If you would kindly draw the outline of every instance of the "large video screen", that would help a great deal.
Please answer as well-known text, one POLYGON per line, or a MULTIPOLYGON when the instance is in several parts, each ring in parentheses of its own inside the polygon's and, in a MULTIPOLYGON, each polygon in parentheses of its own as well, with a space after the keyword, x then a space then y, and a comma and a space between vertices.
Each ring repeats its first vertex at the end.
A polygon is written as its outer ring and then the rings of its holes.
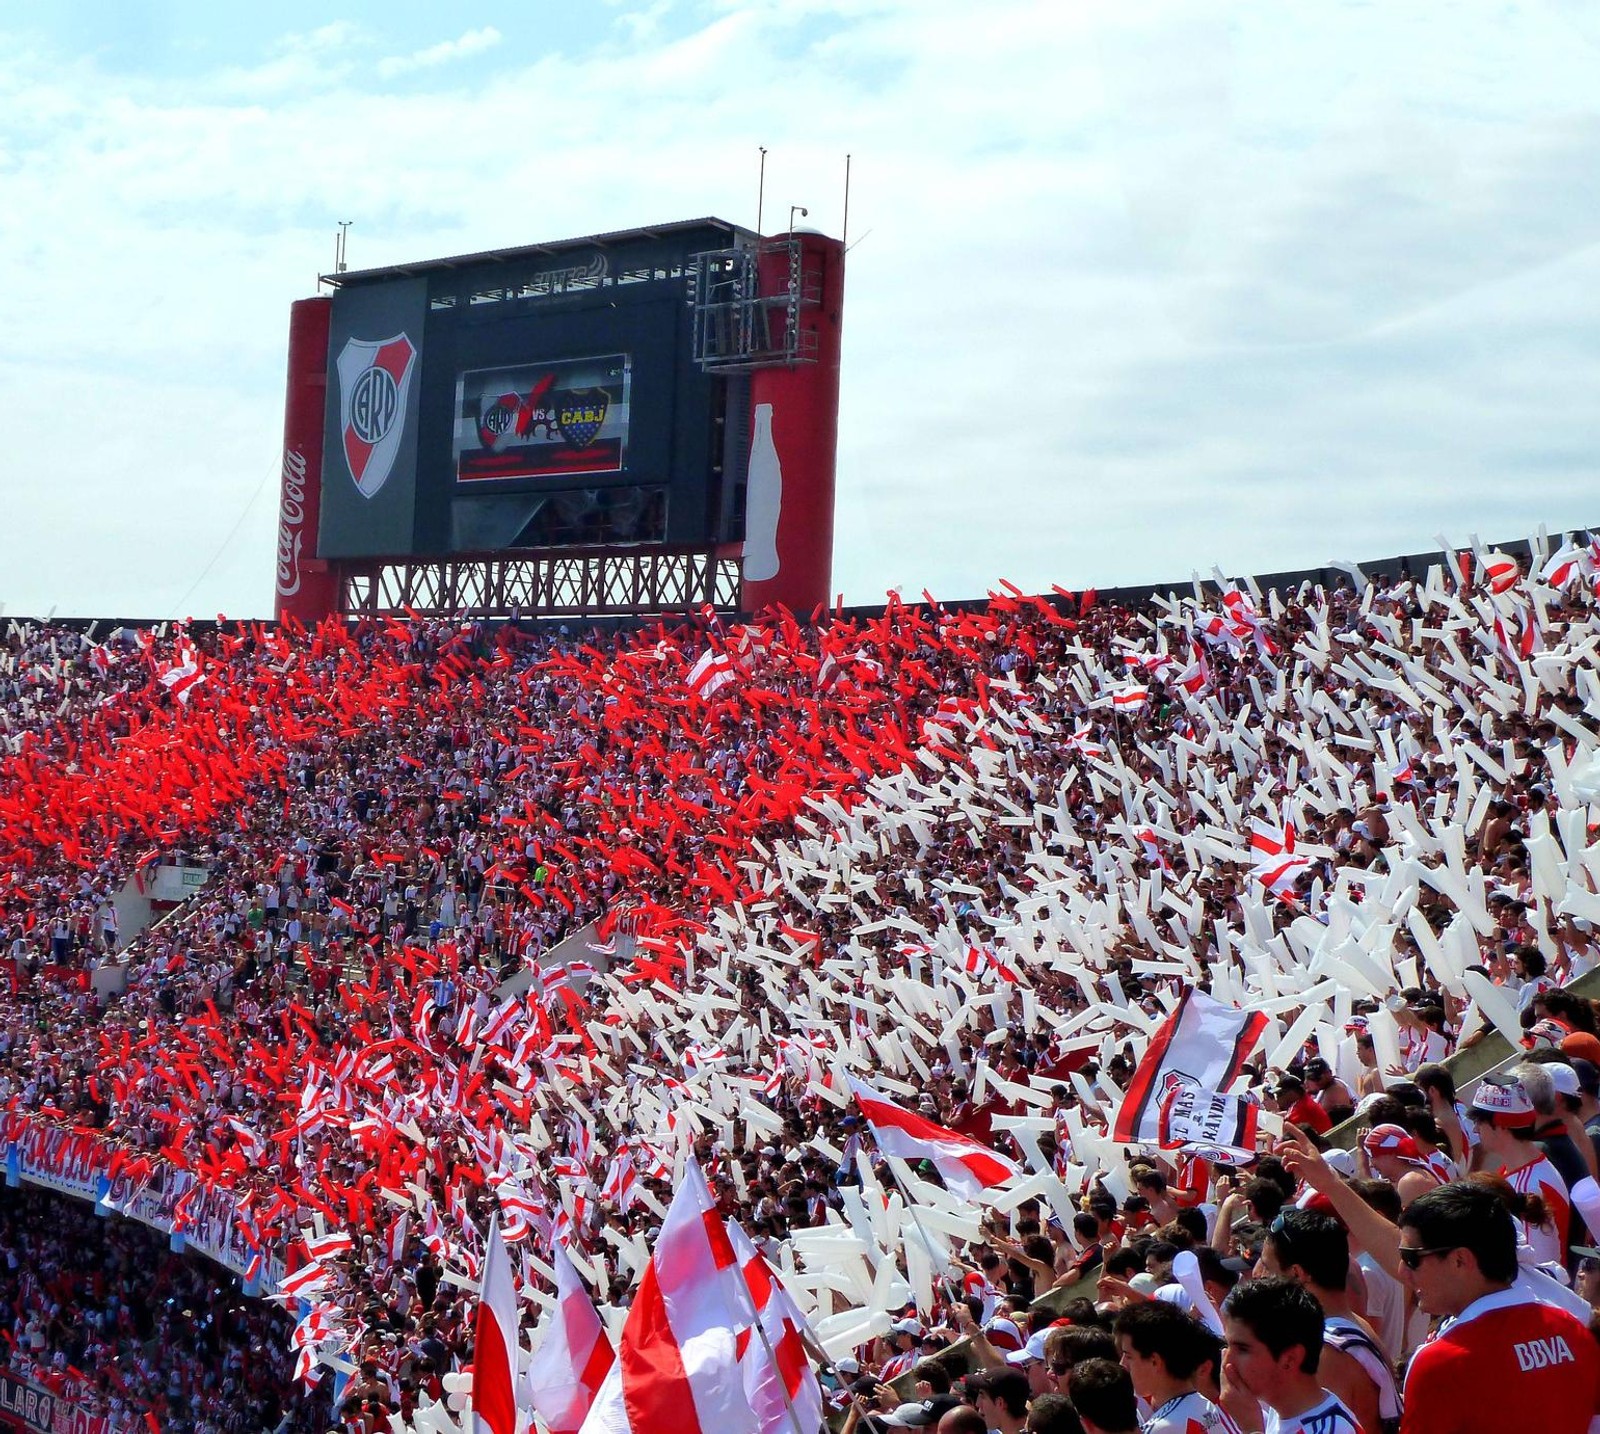
POLYGON ((630 359, 619 354, 462 373, 456 385, 455 474, 460 483, 501 482, 520 479, 619 473, 624 470, 628 435, 630 359))
POLYGON ((735 523, 746 380, 705 373, 693 358, 692 255, 728 245, 730 230, 713 222, 338 277, 331 317, 319 556, 334 559, 479 556, 520 549, 725 542, 735 523))

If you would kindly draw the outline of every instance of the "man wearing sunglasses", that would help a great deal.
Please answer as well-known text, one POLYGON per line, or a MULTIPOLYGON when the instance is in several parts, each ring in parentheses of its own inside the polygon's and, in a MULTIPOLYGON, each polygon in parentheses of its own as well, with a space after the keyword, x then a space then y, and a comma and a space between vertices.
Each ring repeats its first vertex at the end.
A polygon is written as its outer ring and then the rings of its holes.
POLYGON ((1398 1256, 1407 1282, 1424 1312, 1444 1319, 1435 1338, 1418 1349, 1406 1377, 1403 1434, 1503 1434, 1512 1427, 1547 1434, 1585 1434, 1600 1411, 1600 1350, 1586 1326, 1564 1310, 1537 1301, 1512 1285, 1517 1276, 1517 1230, 1505 1203, 1491 1190, 1468 1183, 1450 1183, 1417 1198, 1400 1216, 1398 1256))
POLYGON ((1401 1434, 1579 1434, 1600 1428, 1600 1351, 1586 1323, 1554 1303, 1542 1303, 1537 1282, 1519 1282, 1517 1225, 1503 1200, 1493 1189, 1467 1181, 1451 1182, 1416 1198, 1392 1224, 1348 1186, 1304 1137, 1288 1141, 1282 1152, 1287 1167, 1333 1203, 1355 1238, 1404 1283, 1423 1312, 1442 1320, 1434 1337, 1417 1351, 1406 1374, 1401 1434))
POLYGON ((1594 1310, 1600 1310, 1600 1250, 1593 1247, 1575 1246, 1573 1250, 1576 1261, 1573 1282, 1574 1292, 1594 1310))
POLYGON ((1070 1374, 1076 1365, 1088 1359, 1104 1359, 1116 1362, 1119 1357, 1119 1350, 1114 1337, 1108 1330, 1085 1326, 1060 1326, 1049 1329, 1045 1341, 1046 1362, 1058 1393, 1067 1394, 1070 1374))

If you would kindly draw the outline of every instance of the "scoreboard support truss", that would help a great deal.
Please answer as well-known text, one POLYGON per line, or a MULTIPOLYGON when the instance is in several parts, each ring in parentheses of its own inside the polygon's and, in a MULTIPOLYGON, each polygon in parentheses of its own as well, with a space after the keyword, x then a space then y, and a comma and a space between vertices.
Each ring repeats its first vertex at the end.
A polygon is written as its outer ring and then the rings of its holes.
POLYGON ((769 237, 712 217, 327 276, 333 291, 291 305, 274 605, 278 616, 312 625, 333 612, 637 617, 712 610, 754 613, 776 605, 804 613, 830 602, 845 245, 807 228, 769 237))
POLYGON ((696 611, 708 606, 730 612, 740 608, 741 568, 739 559, 705 548, 619 549, 615 547, 524 552, 471 559, 381 561, 370 565, 340 563, 341 610, 347 613, 411 612, 432 616, 474 615, 641 616, 696 611))

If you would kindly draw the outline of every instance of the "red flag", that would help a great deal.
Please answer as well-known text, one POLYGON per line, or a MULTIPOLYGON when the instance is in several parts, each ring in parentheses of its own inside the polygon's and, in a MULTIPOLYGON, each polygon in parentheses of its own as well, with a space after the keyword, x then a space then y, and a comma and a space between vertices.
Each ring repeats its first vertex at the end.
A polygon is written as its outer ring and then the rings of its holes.
POLYGON ((534 1353, 523 1376, 526 1400, 554 1434, 577 1434, 616 1356, 599 1316, 561 1241, 552 1248, 552 1262, 556 1275, 558 1305, 539 1348, 534 1353))
POLYGON ((1022 1174, 1018 1166, 977 1141, 896 1106, 880 1093, 851 1075, 848 1080, 857 1102, 883 1153, 908 1161, 927 1160, 933 1163, 949 1189, 958 1196, 976 1202, 985 1194, 1022 1174))
POLYGON ((614 1364, 601 1387, 583 1427, 591 1434, 650 1434, 667 1429, 679 1434, 759 1434, 759 1423, 744 1392, 738 1361, 736 1329, 748 1320, 748 1295, 738 1293, 742 1283, 729 1239, 698 1166, 690 1160, 631 1305, 614 1364))
POLYGON ((1267 1027, 1268 1016, 1237 1009, 1191 987, 1185 989, 1178 1005, 1151 1040, 1125 1096, 1114 1125, 1113 1137, 1121 1143, 1159 1141, 1160 1106, 1169 1073, 1175 1073, 1209 1091, 1227 1092, 1267 1027))
POLYGON ((516 1434, 515 1371, 519 1345, 516 1299, 510 1259, 501 1237, 498 1214, 491 1222, 483 1268, 482 1292, 475 1316, 472 1409, 489 1434, 516 1434))

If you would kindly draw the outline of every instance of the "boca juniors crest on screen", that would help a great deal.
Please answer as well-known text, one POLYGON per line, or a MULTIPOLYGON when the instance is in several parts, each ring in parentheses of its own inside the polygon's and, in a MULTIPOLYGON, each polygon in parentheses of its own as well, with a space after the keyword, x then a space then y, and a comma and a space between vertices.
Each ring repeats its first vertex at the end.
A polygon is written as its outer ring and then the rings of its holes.
POLYGON ((621 472, 624 468, 628 425, 630 361, 624 354, 465 372, 457 380, 455 439, 455 474, 460 484, 621 472))

